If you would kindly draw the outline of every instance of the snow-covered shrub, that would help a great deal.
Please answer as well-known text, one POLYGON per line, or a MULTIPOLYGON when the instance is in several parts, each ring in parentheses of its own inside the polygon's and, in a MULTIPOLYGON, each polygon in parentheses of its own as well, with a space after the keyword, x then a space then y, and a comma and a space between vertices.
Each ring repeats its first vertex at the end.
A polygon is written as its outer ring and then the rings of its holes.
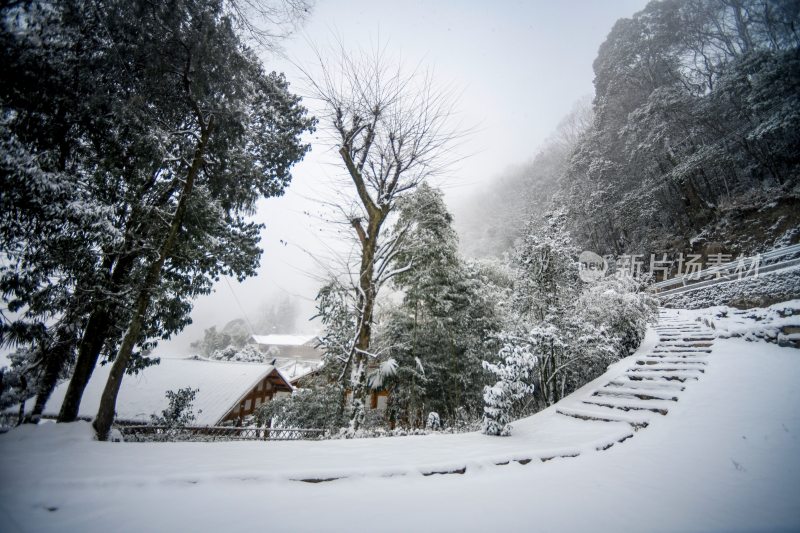
POLYGON ((532 380, 536 359, 525 342, 521 344, 512 339, 507 339, 499 353, 500 361, 495 364, 484 361, 483 367, 496 376, 497 381, 493 386, 484 386, 484 411, 483 432, 488 435, 505 436, 509 435, 511 428, 512 412, 515 402, 534 392, 532 380))
POLYGON ((372 409, 364 410, 364 414, 358 431, 384 431, 387 426, 385 414, 382 410, 372 409))
POLYGON ((648 323, 655 318, 658 304, 656 299, 647 293, 642 291, 639 283, 633 277, 607 277, 587 286, 583 291, 576 304, 577 313, 585 321, 604 331, 609 338, 613 338, 618 348, 618 355, 621 357, 633 352, 639 345, 644 337, 648 323))
POLYGON ((642 292, 638 282, 631 278, 607 278, 588 284, 581 281, 578 275, 577 251, 564 227, 564 212, 556 211, 547 215, 540 225, 530 224, 528 234, 516 250, 512 264, 514 271, 512 306, 503 335, 499 336, 503 346, 499 353, 500 363, 485 362, 483 366, 499 378, 495 386, 485 387, 484 400, 485 406, 484 431, 491 434, 508 434, 510 420, 516 416, 524 416, 553 404, 603 373, 609 365, 637 348, 644 336, 648 322, 655 316, 656 300, 642 292), (519 402, 527 394, 531 402, 519 402))
POLYGON ((426 424, 426 428, 429 430, 434 431, 441 429, 441 422, 440 417, 438 413, 433 411, 429 413, 426 424))
POLYGON ((259 351, 257 347, 249 345, 239 348, 234 345, 230 345, 224 348, 216 350, 210 355, 210 359, 225 361, 252 362, 265 362, 269 356, 259 351))
POLYGON ((743 310, 722 306, 709 309, 710 317, 705 321, 716 330, 716 336, 720 338, 742 338, 748 341, 764 341, 773 343, 783 346, 800 348, 800 300, 792 300, 772 305, 766 308, 758 308, 743 310))
POLYGON ((255 417, 256 425, 261 426, 284 428, 327 429, 334 429, 343 425, 340 406, 343 399, 341 387, 333 385, 329 385, 314 389, 304 389, 296 390, 291 396, 272 400, 264 404, 256 410, 255 417))
MULTIPOLYGON (((194 422, 196 418, 192 408, 193 402, 199 389, 193 389, 189 387, 173 391, 168 391, 164 394, 168 400, 168 407, 162 411, 161 415, 151 415, 151 423, 154 425, 165 426, 170 429, 179 429, 190 425, 194 422)), ((202 412, 198 410, 198 415, 202 412)))

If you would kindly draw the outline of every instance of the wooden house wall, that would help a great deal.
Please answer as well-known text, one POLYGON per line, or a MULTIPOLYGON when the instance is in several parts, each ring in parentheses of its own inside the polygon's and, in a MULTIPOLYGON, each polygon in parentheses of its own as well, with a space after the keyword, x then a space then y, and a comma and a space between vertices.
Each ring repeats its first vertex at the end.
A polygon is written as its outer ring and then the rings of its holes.
POLYGON ((293 390, 285 384, 280 376, 276 372, 272 372, 260 381, 240 400, 239 405, 235 407, 223 418, 223 422, 228 421, 233 421, 253 414, 258 407, 271 400, 282 393, 290 394, 293 390))

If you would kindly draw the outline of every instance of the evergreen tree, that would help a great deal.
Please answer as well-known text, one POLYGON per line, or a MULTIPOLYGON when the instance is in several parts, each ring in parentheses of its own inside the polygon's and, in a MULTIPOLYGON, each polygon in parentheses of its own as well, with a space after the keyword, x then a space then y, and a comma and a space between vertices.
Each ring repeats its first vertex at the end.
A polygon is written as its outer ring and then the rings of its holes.
POLYGON ((192 296, 209 292, 213 281, 223 274, 242 278, 253 273, 258 265, 258 225, 245 221, 259 195, 279 195, 289 181, 289 167, 307 151, 298 136, 313 125, 281 75, 264 73, 253 55, 241 46, 223 2, 176 2, 160 5, 144 2, 73 0, 53 6, 27 2, 4 7, 3 40, 10 45, 2 93, 4 112, 3 147, 11 155, 2 177, 16 193, 3 196, 2 237, 10 259, 2 274, 3 295, 18 314, 4 322, 5 338, 34 344, 43 355, 40 395, 44 401, 73 354, 78 354, 60 420, 72 420, 76 416, 82 392, 101 353, 112 360, 124 335, 126 360, 114 374, 149 364, 138 355, 160 337, 167 337, 187 324, 192 296))
POLYGON ((516 402, 535 391, 532 380, 537 359, 531 352, 528 346, 516 344, 512 342, 506 342, 500 350, 499 355, 499 361, 495 364, 484 361, 484 367, 497 378, 497 382, 491 386, 485 386, 483 391, 484 413, 482 430, 486 435, 503 436, 510 435, 513 410, 516 402))
POLYGON ((172 204, 165 219, 166 225, 154 241, 156 253, 143 262, 144 277, 132 306, 127 328, 121 339, 94 424, 100 438, 104 438, 113 419, 114 406, 123 375, 140 338, 167 265, 179 262, 182 243, 188 238, 198 259, 221 270, 240 267, 239 276, 253 274, 261 251, 256 247, 258 226, 244 221, 242 215, 252 211, 259 196, 280 196, 290 179, 289 169, 308 149, 298 141, 301 134, 312 127, 313 121, 307 118, 298 98, 289 93, 283 76, 265 74, 255 57, 243 47, 220 3, 199 6, 189 5, 186 10, 161 13, 174 27, 173 41, 166 63, 179 73, 182 89, 175 101, 184 111, 180 124, 186 150, 175 167, 164 169, 177 186, 172 195, 172 204), (239 257, 207 257, 198 245, 221 237, 230 237, 239 247, 239 257), (194 218, 186 215, 193 212, 209 213, 206 224, 193 227, 194 218), (219 264, 220 259, 236 260, 233 265, 219 264))
POLYGON ((405 244, 394 259, 396 266, 412 265, 395 277, 394 286, 404 294, 403 304, 387 318, 381 341, 388 347, 388 353, 398 364, 397 373, 386 381, 392 391, 389 404, 390 416, 404 425, 423 425, 429 412, 436 411, 443 423, 453 425, 479 418, 482 409, 481 386, 488 379, 481 365, 490 351, 485 344, 498 326, 494 302, 482 289, 487 281, 477 266, 464 263, 458 253, 457 238, 452 226, 452 218, 446 208, 440 191, 423 183, 402 205, 397 225, 406 236, 405 244))

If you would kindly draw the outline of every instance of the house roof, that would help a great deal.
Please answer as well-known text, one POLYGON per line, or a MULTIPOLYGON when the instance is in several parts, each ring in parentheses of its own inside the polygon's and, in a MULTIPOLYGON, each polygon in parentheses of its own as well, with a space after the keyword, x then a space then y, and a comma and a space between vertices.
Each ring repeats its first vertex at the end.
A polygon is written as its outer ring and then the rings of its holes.
POLYGON ((291 383, 295 383, 299 379, 319 369, 324 363, 320 360, 305 360, 293 358, 277 358, 275 364, 275 365, 291 383))
MULTIPOLYGON (((289 378, 282 372, 271 365, 217 361, 190 358, 186 359, 161 358, 160 364, 145 369, 137 375, 126 375, 123 379, 116 406, 117 420, 149 422, 151 414, 159 415, 169 405, 164 393, 188 387, 199 390, 191 407, 196 417, 194 424, 201 426, 218 424, 229 411, 260 381, 274 371, 291 387, 289 378)), ((104 365, 96 368, 82 398, 79 417, 93 418, 97 413, 102 392, 108 377, 111 365, 104 365)), ((55 389, 44 409, 43 416, 57 416, 64 398, 68 383, 64 382, 55 389)), ((33 399, 26 402, 26 412, 33 407, 33 399)))
POLYGON ((290 346, 302 346, 310 343, 316 339, 316 335, 295 335, 273 334, 268 335, 252 335, 252 340, 258 344, 267 345, 290 346))

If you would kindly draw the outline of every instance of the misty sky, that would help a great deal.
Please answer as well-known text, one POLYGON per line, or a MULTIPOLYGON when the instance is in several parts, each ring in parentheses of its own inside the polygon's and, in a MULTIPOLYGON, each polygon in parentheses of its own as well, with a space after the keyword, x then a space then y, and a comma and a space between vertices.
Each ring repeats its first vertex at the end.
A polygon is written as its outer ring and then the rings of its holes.
MULTIPOLYGON (((617 19, 630 16, 647 5, 645 0, 573 1, 429 1, 319 0, 310 18, 300 32, 284 43, 284 51, 291 61, 273 56, 263 58, 268 69, 285 72, 296 93, 307 94, 298 65, 313 73, 315 64, 312 44, 325 56, 326 46, 338 39, 349 49, 371 50, 379 43, 405 62, 433 67, 438 84, 454 86, 461 94, 458 109, 460 121, 475 128, 475 132, 459 149, 469 157, 456 165, 442 183, 451 206, 487 185, 505 169, 533 158, 539 146, 578 99, 592 93, 592 63, 601 44, 617 19)), ((306 317, 313 315, 313 299, 319 287, 323 264, 334 237, 316 216, 323 210, 316 200, 330 196, 330 178, 337 173, 336 160, 322 143, 325 137, 319 133, 310 139, 314 150, 295 169, 293 182, 285 196, 262 201, 255 219, 268 225, 262 234, 263 255, 258 276, 243 282, 220 280, 213 295, 198 299, 192 316, 194 323, 171 341, 162 343, 155 354, 164 356, 188 354, 189 343, 202 336, 203 329, 213 325, 221 326, 244 313, 254 322, 259 308, 289 294, 302 300, 306 317)), ((299 329, 314 332, 316 326, 300 319, 299 329)), ((305 102, 313 110, 315 102, 305 102)))

